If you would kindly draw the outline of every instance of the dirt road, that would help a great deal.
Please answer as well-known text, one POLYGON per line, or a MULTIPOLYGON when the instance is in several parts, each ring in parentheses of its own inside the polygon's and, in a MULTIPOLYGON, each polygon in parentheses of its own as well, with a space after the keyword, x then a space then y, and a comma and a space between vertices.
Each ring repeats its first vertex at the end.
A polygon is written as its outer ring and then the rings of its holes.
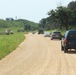
POLYGON ((61 52, 60 45, 60 41, 58 40, 50 40, 50 38, 48 37, 44 37, 43 35, 33 34, 29 33, 31 34, 26 35, 26 40, 23 40, 25 41, 21 43, 17 49, 1 60, 0 61, 0 75, 76 75, 76 53, 73 52, 65 53, 62 51, 61 52))

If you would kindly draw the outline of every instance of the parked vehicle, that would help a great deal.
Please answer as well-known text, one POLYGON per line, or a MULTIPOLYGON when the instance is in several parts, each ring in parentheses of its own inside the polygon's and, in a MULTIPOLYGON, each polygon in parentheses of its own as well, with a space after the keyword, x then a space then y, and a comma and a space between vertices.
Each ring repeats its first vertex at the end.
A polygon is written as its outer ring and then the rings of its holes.
POLYGON ((61 50, 65 51, 63 52, 66 53, 68 52, 68 49, 72 50, 70 49, 75 49, 76 51, 76 30, 70 30, 66 31, 66 32, 64 36, 61 41, 61 50))
POLYGON ((51 40, 56 39, 62 40, 61 39, 62 37, 61 32, 57 31, 53 32, 52 32, 51 36, 51 40))
POLYGON ((44 37, 50 37, 50 32, 44 32, 44 37))
POLYGON ((8 29, 5 31, 5 34, 10 35, 8 34, 13 34, 13 31, 12 31, 8 29))

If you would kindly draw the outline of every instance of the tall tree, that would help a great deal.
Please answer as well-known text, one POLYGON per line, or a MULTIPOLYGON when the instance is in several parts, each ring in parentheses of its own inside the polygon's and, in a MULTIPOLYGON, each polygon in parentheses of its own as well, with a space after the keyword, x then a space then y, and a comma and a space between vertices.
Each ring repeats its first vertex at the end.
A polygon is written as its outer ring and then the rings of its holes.
POLYGON ((73 1, 69 3, 68 6, 69 9, 74 10, 76 9, 76 1, 73 1))
POLYGON ((39 23, 39 27, 44 29, 46 25, 46 19, 44 18, 42 19, 41 19, 39 23))

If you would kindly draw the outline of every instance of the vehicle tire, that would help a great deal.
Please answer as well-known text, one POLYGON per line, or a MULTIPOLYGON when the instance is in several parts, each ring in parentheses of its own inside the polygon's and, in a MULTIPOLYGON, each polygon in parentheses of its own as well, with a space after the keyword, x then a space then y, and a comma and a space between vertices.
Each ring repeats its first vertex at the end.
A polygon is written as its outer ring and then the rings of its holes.
POLYGON ((61 51, 64 51, 64 47, 62 45, 62 40, 61 42, 61 51))
POLYGON ((61 51, 64 51, 64 48, 61 44, 61 51))
POLYGON ((68 53, 68 48, 64 47, 64 53, 68 53))

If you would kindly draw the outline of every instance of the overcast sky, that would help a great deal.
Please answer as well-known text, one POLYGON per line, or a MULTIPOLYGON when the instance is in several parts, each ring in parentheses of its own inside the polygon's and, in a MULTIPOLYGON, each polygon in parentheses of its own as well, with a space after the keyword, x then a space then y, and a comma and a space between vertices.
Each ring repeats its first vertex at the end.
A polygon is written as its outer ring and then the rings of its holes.
POLYGON ((46 18, 48 16, 47 13, 49 11, 52 9, 56 9, 56 7, 62 5, 63 6, 67 6, 69 2, 74 1, 76 0, 0 0, 0 19, 4 19, 8 17, 9 19, 11 17, 15 19, 17 15, 18 20, 19 19, 26 19, 31 21, 38 22, 43 18, 46 18))

